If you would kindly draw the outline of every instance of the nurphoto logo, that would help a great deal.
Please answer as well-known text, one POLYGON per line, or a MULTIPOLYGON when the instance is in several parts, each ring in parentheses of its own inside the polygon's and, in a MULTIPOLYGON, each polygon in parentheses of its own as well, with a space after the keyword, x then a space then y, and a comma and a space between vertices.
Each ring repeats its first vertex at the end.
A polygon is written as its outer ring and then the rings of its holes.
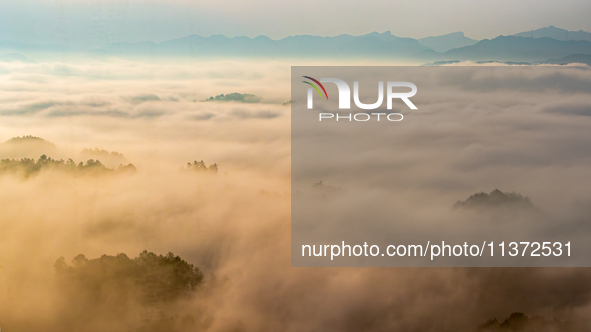
MULTIPOLYGON (((322 78, 318 80, 308 76, 302 76, 310 81, 303 81, 303 83, 310 85, 307 92, 307 109, 314 109, 314 89, 317 92, 321 100, 329 98, 323 83, 334 83, 338 90, 338 109, 351 109, 351 98, 350 87, 345 81, 335 78, 322 78)), ((387 109, 391 111, 394 99, 401 99, 410 109, 415 110, 419 109, 409 100, 417 93, 417 86, 411 82, 397 81, 386 81, 386 97, 387 109), (395 92, 394 89, 399 87, 410 88, 410 92, 395 92)), ((325 119, 345 119, 359 121, 367 121, 371 119, 373 114, 379 122, 381 114, 390 121, 400 121, 404 118, 401 113, 351 113, 347 116, 331 113, 319 113, 319 121, 325 119), (394 115, 394 119, 390 117, 394 115)), ((378 93, 377 101, 372 104, 366 104, 361 102, 359 96, 359 81, 353 81, 353 100, 356 107, 365 110, 373 110, 378 108, 383 104, 384 96, 384 81, 378 81, 378 93)))

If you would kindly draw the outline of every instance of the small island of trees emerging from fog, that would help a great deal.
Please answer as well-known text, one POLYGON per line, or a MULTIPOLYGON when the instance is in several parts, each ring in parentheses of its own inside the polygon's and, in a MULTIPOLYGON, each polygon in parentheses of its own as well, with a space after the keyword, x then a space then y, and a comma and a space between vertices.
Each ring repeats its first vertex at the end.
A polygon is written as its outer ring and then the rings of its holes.
POLYGON ((215 96, 216 97, 211 96, 207 99, 204 101, 231 101, 249 103, 256 103, 260 101, 260 97, 256 96, 252 94, 243 94, 235 92, 233 93, 226 94, 222 94, 215 96))
POLYGON ((49 146, 55 146, 54 144, 42 138, 30 135, 24 135, 26 136, 18 137, 14 137, 10 139, 5 142, 7 144, 11 144, 28 143, 32 142, 45 144, 49 146))
MULTIPOLYGON (((40 137, 29 135, 19 137, 14 137, 5 142, 0 144, 0 147, 10 147, 9 155, 17 153, 18 158, 6 158, 6 155, 0 157, 0 175, 8 175, 19 176, 26 179, 34 176, 44 171, 58 171, 74 175, 130 174, 135 173, 137 170, 133 164, 127 162, 122 153, 96 148, 92 149, 86 148, 81 151, 82 156, 88 158, 86 162, 77 162, 70 158, 66 160, 62 159, 55 159, 44 153, 38 158, 24 157, 28 154, 41 151, 56 152, 56 145, 40 137), (120 165, 117 167, 111 167, 107 165, 120 165)), ((197 172, 218 173, 219 164, 214 163, 207 166, 203 160, 198 161, 197 160, 187 163, 187 167, 181 169, 185 171, 197 172)))
POLYGON ((530 198, 514 192, 508 193, 504 193, 497 188, 489 193, 480 192, 472 195, 464 201, 458 201, 454 204, 453 208, 480 208, 503 207, 510 207, 533 208, 534 206, 531 201, 530 198))
POLYGON ((33 176, 44 170, 53 170, 62 171, 79 174, 102 174, 115 172, 118 173, 133 173, 137 171, 133 164, 121 165, 116 169, 110 169, 106 167, 98 160, 89 159, 86 163, 82 162, 76 163, 73 159, 63 160, 64 159, 56 160, 42 154, 37 160, 31 158, 11 159, 4 159, 0 160, 0 174, 12 173, 21 175, 26 178, 33 176))
POLYGON ((193 161, 193 163, 187 163, 187 170, 200 172, 201 171, 209 171, 215 173, 219 172, 218 171, 218 167, 219 165, 215 163, 210 165, 208 168, 203 160, 202 160, 198 162, 197 161, 193 161))

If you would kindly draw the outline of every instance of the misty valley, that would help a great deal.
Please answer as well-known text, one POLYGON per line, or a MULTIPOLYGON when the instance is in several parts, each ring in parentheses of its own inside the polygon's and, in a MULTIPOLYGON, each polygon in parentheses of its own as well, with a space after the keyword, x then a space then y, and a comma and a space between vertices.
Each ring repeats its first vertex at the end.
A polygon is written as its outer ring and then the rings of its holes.
MULTIPOLYGON (((407 222, 406 228, 460 229, 485 225, 518 236, 533 220, 550 230, 562 225, 577 242, 589 231, 590 184, 589 69, 573 69, 547 74, 564 83, 543 91, 514 88, 537 75, 501 75, 467 84, 464 75, 443 78, 447 92, 427 98, 420 88, 412 100, 419 110, 404 109, 403 121, 348 122, 353 125, 370 124, 386 137, 395 155, 365 148, 357 155, 336 160, 339 169, 368 174, 368 183, 356 183, 322 162, 305 164, 301 185, 292 187, 291 107, 306 100, 292 100, 290 93, 290 62, 282 60, 130 60, 110 59, 31 63, 0 63, 0 276, 0 327, 2 331, 222 332, 279 331, 587 331, 591 306, 591 268, 488 268, 291 267, 291 198, 321 207, 332 204, 344 210, 358 202, 384 202, 376 213, 407 222), (568 101, 554 99, 560 86, 570 87, 568 101), (372 160, 370 168, 362 160, 372 160)), ((356 236, 379 236, 393 230, 390 222, 369 230, 353 225, 344 225, 356 236)), ((330 119, 330 131, 343 133, 342 125, 330 119)), ((363 136, 341 143, 365 145, 363 136)), ((316 223, 334 222, 328 217, 316 223)))

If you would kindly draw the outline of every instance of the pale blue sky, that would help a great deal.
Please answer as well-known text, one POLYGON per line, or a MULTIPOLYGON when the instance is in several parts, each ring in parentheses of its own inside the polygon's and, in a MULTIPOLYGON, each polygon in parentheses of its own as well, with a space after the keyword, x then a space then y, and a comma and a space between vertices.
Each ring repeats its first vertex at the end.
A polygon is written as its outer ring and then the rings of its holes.
POLYGON ((97 47, 103 46, 111 42, 152 40, 157 42, 194 34, 206 36, 213 34, 257 36, 266 35, 274 39, 296 34, 333 35, 345 33, 357 35, 377 31, 382 32, 390 29, 394 35, 417 38, 459 31, 464 31, 468 37, 477 39, 490 38, 553 25, 571 30, 591 30, 591 21, 587 18, 591 10, 591 0, 494 0, 375 0, 357 1, 335 0, 304 0, 296 1, 274 0, 243 1, 235 0, 166 0, 22 0, 16 1, 0 0, 0 39, 33 43, 53 43, 97 47))

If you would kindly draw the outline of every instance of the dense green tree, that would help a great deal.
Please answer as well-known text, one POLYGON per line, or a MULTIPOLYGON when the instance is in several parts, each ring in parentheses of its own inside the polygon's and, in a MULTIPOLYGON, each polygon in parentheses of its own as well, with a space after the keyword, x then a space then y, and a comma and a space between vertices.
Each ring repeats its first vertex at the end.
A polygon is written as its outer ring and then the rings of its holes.
POLYGON ((111 328, 116 327, 118 331, 140 331, 144 332, 161 331, 193 331, 198 321, 202 325, 207 323, 203 311, 186 309, 182 304, 189 300, 193 301, 204 284, 204 275, 201 270, 173 253, 159 255, 144 250, 135 258, 131 258, 122 252, 114 256, 104 255, 98 258, 90 259, 81 254, 74 257, 69 264, 62 256, 55 262, 56 284, 63 306, 60 311, 60 316, 56 318, 63 331, 99 331, 102 324, 111 328))
POLYGON ((164 255, 157 255, 151 252, 142 251, 137 258, 131 259, 126 255, 122 253, 115 256, 104 255, 95 259, 88 259, 83 255, 79 255, 73 258, 69 266, 63 257, 59 258, 54 265, 59 280, 67 287, 74 287, 76 291, 76 297, 85 297, 105 301, 122 296, 131 296, 131 300, 145 304, 176 300, 185 297, 190 297, 202 282, 204 277, 203 273, 196 267, 172 253, 164 255))

